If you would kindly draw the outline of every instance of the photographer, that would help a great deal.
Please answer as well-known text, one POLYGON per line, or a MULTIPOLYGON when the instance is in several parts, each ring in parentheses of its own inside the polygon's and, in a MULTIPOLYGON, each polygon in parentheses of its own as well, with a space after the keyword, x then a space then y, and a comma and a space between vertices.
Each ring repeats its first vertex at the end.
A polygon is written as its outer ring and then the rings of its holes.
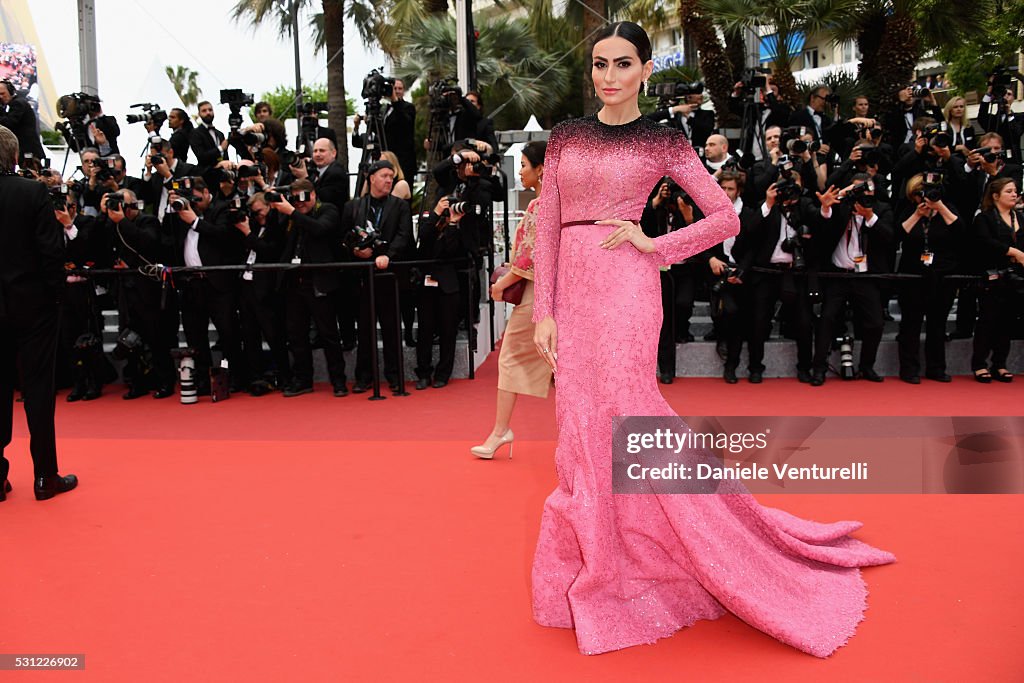
POLYGON ((136 196, 140 196, 144 199, 148 196, 150 189, 144 181, 138 178, 126 175, 126 161, 119 153, 111 156, 98 158, 93 163, 94 172, 89 178, 89 183, 83 191, 83 205, 99 209, 100 199, 104 194, 125 189, 131 190, 136 196))
POLYGON ((719 179, 722 172, 739 170, 739 161, 729 153, 729 142, 724 136, 717 134, 708 136, 704 150, 704 165, 710 174, 719 179))
POLYGON ((986 189, 981 212, 976 216, 973 227, 977 242, 980 264, 987 273, 980 297, 980 314, 975 335, 971 363, 977 382, 988 383, 994 379, 1001 382, 1011 382, 1014 376, 1005 368, 1010 346, 1010 329, 1020 310, 1024 285, 1024 231, 1024 215, 1016 208, 1020 199, 1017 183, 1009 178, 1000 178, 990 183, 986 189), (985 366, 991 354, 991 371, 985 366))
POLYGON ((827 86, 820 86, 813 89, 808 96, 808 101, 806 106, 793 112, 789 119, 789 126, 802 126, 812 135, 813 139, 820 141, 834 124, 836 118, 835 107, 839 104, 827 86), (829 112, 829 105, 833 107, 829 112))
POLYGON ((259 101, 253 107, 253 111, 257 122, 263 123, 269 118, 273 117, 273 107, 269 102, 263 101, 259 101))
MULTIPOLYGON (((414 105, 404 99, 405 85, 402 79, 395 78, 393 83, 389 106, 384 110, 383 117, 384 145, 381 151, 393 151, 399 160, 404 175, 412 184, 417 170, 414 136, 416 109, 414 105)), ((357 133, 363 118, 357 114, 354 118, 352 139, 354 147, 362 148, 362 136, 357 133)))
MULTIPOLYGON (((747 119, 747 126, 752 125, 750 149, 738 150, 745 165, 752 161, 763 161, 768 151, 764 141, 757 136, 757 131, 762 131, 767 140, 769 129, 775 127, 781 128, 787 126, 793 112, 792 108, 778 98, 779 90, 777 84, 773 83, 770 74, 763 74, 765 87, 752 87, 758 77, 755 71, 750 77, 755 80, 746 83, 742 80, 736 83, 729 99, 729 111, 738 117, 747 119), (749 113, 746 109, 752 105, 759 114, 759 121, 745 117, 749 113)), ((763 201, 763 194, 757 202, 763 201)))
POLYGON ((850 185, 853 181, 854 176, 862 174, 868 175, 874 187, 874 196, 877 200, 890 204, 890 198, 886 173, 882 170, 885 163, 885 153, 871 142, 859 141, 855 147, 851 150, 849 156, 839 165, 825 181, 827 187, 845 187, 850 185))
POLYGON ((946 370, 945 343, 945 327, 954 299, 955 285, 945 277, 958 271, 959 254, 965 245, 965 227, 961 219, 944 201, 942 185, 929 175, 916 175, 907 182, 907 194, 910 205, 904 212, 904 218, 897 233, 902 244, 898 272, 919 275, 920 279, 900 281, 899 300, 902 314, 897 338, 899 355, 899 377, 910 384, 920 384, 920 339, 922 324, 925 318, 925 377, 940 382, 951 382, 946 370))
POLYGON ((749 277, 753 302, 753 328, 749 345, 749 382, 762 383, 764 369, 764 346, 770 332, 776 304, 781 299, 795 326, 798 357, 797 367, 799 381, 807 383, 811 378, 813 322, 811 295, 817 296, 817 286, 809 286, 808 274, 816 268, 811 251, 812 230, 808 222, 817 220, 818 207, 804 195, 800 174, 793 173, 768 188, 765 201, 760 207, 763 220, 753 245, 753 266, 776 272, 752 272, 749 277))
POLYGON ((200 175, 217 165, 221 161, 227 159, 227 153, 229 142, 222 132, 213 126, 215 116, 213 106, 209 101, 199 102, 198 109, 201 121, 200 125, 195 127, 190 136, 190 146, 197 161, 196 165, 200 175))
POLYGON ((818 325, 811 380, 812 387, 824 384, 832 342, 847 302, 852 306, 862 325, 862 341, 858 376, 873 382, 880 382, 884 379, 875 372, 874 366, 884 326, 881 290, 879 280, 856 275, 890 272, 889 253, 894 238, 892 209, 876 200, 873 182, 868 174, 856 174, 851 185, 839 191, 832 185, 825 193, 816 193, 821 205, 819 226, 813 240, 815 248, 821 256, 822 272, 847 273, 845 277, 822 279, 822 310, 818 325))
POLYGON ((89 116, 85 121, 89 145, 97 148, 102 156, 119 155, 117 140, 120 133, 119 127, 114 116, 103 115, 101 101, 97 98, 89 116))
POLYGON ((696 150, 701 151, 710 135, 716 131, 715 122, 715 115, 713 111, 702 109, 703 99, 703 86, 701 83, 699 92, 689 92, 682 96, 684 101, 672 103, 676 100, 659 101, 659 108, 647 116, 654 121, 669 121, 670 125, 684 132, 691 144, 696 150))
POLYGON ((740 233, 727 239, 704 254, 706 260, 711 281, 710 308, 720 346, 724 344, 725 350, 723 377, 728 384, 737 384, 736 370, 739 364, 742 341, 745 336, 749 339, 749 325, 751 314, 750 290, 745 281, 752 265, 754 256, 753 244, 762 220, 761 214, 753 207, 745 206, 743 198, 745 175, 741 172, 726 172, 719 178, 719 184, 732 201, 737 214, 740 218, 740 233))
POLYGON ((780 146, 782 127, 775 125, 765 128, 763 144, 759 146, 765 150, 766 156, 753 164, 750 168, 744 188, 744 203, 751 207, 756 207, 764 201, 767 188, 779 179, 779 159, 787 153, 780 146))
MULTIPOLYGON (((334 142, 327 138, 321 138, 315 141, 312 150, 312 180, 318 197, 320 201, 334 204, 338 208, 343 207, 350 197, 348 174, 336 160, 337 154, 337 148, 334 142)), ((310 169, 304 164, 299 164, 289 167, 296 179, 310 178, 310 169)))
MULTIPOLYGON (((173 395, 176 377, 170 350, 177 347, 178 314, 173 298, 164 295, 160 281, 136 272, 131 276, 118 278, 119 308, 126 317, 120 321, 123 340, 131 338, 125 334, 130 330, 138 335, 139 344, 123 349, 128 353, 124 373, 128 391, 121 397, 127 400, 135 399, 154 391, 154 398, 162 399, 173 395), (152 352, 152 371, 145 359, 145 346, 152 352)), ((162 262, 161 227, 155 217, 139 212, 136 195, 128 189, 105 195, 101 201, 102 218, 97 225, 112 243, 116 260, 115 267, 137 270, 162 262)))
MULTIPOLYGON (((250 378, 248 390, 251 395, 260 396, 270 392, 276 386, 285 386, 289 379, 289 360, 284 331, 278 323, 279 299, 276 284, 278 274, 274 272, 248 270, 242 274, 239 292, 240 317, 243 346, 250 378), (269 346, 276 368, 276 376, 269 375, 263 352, 264 339, 269 346)), ((250 266, 256 263, 278 263, 284 246, 285 236, 280 220, 269 220, 271 210, 262 191, 247 200, 247 211, 232 212, 227 218, 243 236, 247 253, 245 263, 250 266)))
MULTIPOLYGON (((441 100, 431 102, 432 112, 438 106, 445 119, 442 123, 449 134, 449 139, 455 141, 449 149, 438 150, 439 154, 449 155, 458 151, 456 144, 461 140, 469 140, 476 141, 476 137, 483 118, 481 110, 461 94, 461 89, 457 86, 453 86, 438 82, 431 86, 431 97, 441 100)), ((486 149, 472 143, 470 147, 482 154, 490 154, 486 149)), ((424 140, 424 148, 429 151, 432 147, 432 142, 429 138, 424 140)))
POLYGON ((31 105, 23 95, 18 94, 12 82, 4 78, 0 83, 0 124, 13 132, 19 141, 20 158, 24 158, 26 154, 32 154, 34 158, 41 159, 47 157, 38 132, 36 115, 31 105))
POLYGON ((1006 149, 1012 151, 1013 159, 1019 161, 1021 157, 1020 139, 1024 132, 1024 115, 1019 114, 1012 111, 1012 106, 1015 100, 1013 87, 1005 85, 993 86, 994 76, 989 79, 989 85, 986 93, 982 98, 977 117, 977 121, 984 131, 998 133, 1004 141, 1006 149))
POLYGON ((466 101, 480 112, 480 119, 477 124, 475 133, 472 137, 477 140, 486 143, 487 147, 480 152, 487 155, 494 154, 497 149, 497 142, 494 127, 494 120, 484 115, 484 106, 481 93, 477 91, 469 91, 466 95, 466 101))
MULTIPOLYGON (((395 172, 391 162, 377 161, 368 168, 369 194, 346 203, 342 212, 341 223, 344 243, 356 261, 374 261, 376 271, 387 271, 393 262, 410 258, 415 248, 409 203, 390 195, 395 172)), ((397 369, 398 363, 403 362, 396 315, 397 282, 374 276, 376 317, 381 329, 384 349, 384 376, 393 392, 399 390, 397 369)), ((377 353, 370 340, 370 314, 369 281, 364 279, 361 285, 358 332, 359 336, 355 378, 353 393, 362 393, 370 389, 373 382, 371 355, 377 353)))
MULTIPOLYGON (((58 354, 58 376, 62 375, 59 366, 69 367, 73 387, 66 401, 92 400, 99 397, 104 380, 105 360, 102 347, 102 316, 95 299, 94 282, 89 278, 78 275, 67 275, 61 302, 61 344, 58 354)), ((108 245, 97 228, 96 219, 78 214, 76 196, 64 187, 50 189, 50 197, 54 207, 54 215, 63 228, 66 254, 66 269, 107 268, 111 267, 108 245)))
MULTIPOLYGON (((456 264, 441 263, 427 267, 418 297, 418 335, 417 344, 416 389, 424 389, 428 386, 441 389, 448 384, 454 365, 460 305, 460 285, 456 264), (433 350, 435 333, 440 341, 438 364, 433 366, 433 350)), ((462 229, 460 223, 465 214, 450 211, 450 196, 440 198, 434 210, 419 220, 419 259, 451 260, 470 257, 475 252, 477 244, 475 232, 462 229)))
POLYGON ((162 140, 157 144, 151 144, 145 160, 146 171, 143 176, 143 181, 148 184, 147 200, 155 205, 155 215, 159 221, 163 221, 169 200, 169 181, 192 176, 196 174, 196 167, 178 159, 177 154, 172 142, 167 140, 162 140))
MULTIPOLYGON (((212 361, 208 329, 211 320, 217 331, 220 345, 228 362, 233 388, 237 389, 244 373, 240 345, 236 310, 239 274, 233 271, 180 273, 175 275, 175 285, 180 293, 182 324, 188 345, 196 350, 196 383, 198 394, 209 393, 212 361)), ((227 222, 227 204, 213 202, 213 196, 202 177, 192 177, 189 189, 172 189, 169 195, 169 207, 163 222, 162 232, 173 244, 171 265, 195 267, 243 264, 244 260, 243 236, 227 222)))
POLYGON ((913 84, 907 84, 895 93, 897 101, 895 106, 883 120, 884 141, 897 150, 904 144, 911 143, 914 139, 915 124, 921 117, 928 117, 933 122, 944 121, 942 110, 935 105, 934 98, 927 89, 915 88, 913 84))
POLYGON ((894 196, 901 199, 905 196, 905 180, 913 176, 930 171, 942 172, 945 183, 952 182, 957 176, 957 164, 952 158, 951 138, 944 128, 945 123, 938 123, 927 117, 922 117, 913 124, 914 140, 912 146, 903 145, 898 153, 899 157, 892 170, 893 183, 892 188, 894 196))
MULTIPOLYGON (((338 294, 342 281, 338 270, 317 269, 297 270, 282 272, 286 311, 286 334, 293 359, 292 378, 282 393, 286 398, 313 392, 313 364, 310 330, 312 322, 322 345, 335 398, 348 395, 344 358, 337 325, 334 299, 338 294)), ((335 246, 340 240, 340 219, 338 209, 333 204, 319 201, 312 181, 300 178, 290 185, 288 198, 279 192, 264 193, 264 198, 273 211, 267 221, 284 234, 284 247, 281 254, 281 262, 294 264, 331 263, 338 260, 335 246)))
POLYGON ((174 156, 184 163, 188 161, 188 155, 190 144, 190 140, 194 127, 188 114, 182 108, 172 108, 168 115, 168 124, 172 131, 170 138, 170 144, 174 151, 174 156))

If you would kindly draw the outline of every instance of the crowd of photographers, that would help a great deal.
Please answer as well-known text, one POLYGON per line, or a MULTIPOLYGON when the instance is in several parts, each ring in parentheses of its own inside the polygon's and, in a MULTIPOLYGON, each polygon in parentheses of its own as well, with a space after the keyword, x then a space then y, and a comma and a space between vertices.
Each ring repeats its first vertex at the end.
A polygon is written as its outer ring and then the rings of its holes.
MULTIPOLYGON (((1020 233, 1021 146, 1024 116, 1013 112, 1013 80, 1007 71, 994 74, 975 121, 968 120, 964 98, 953 97, 941 108, 929 90, 909 85, 893 95, 889 115, 877 117, 868 98, 856 98, 850 118, 839 116, 839 100, 825 86, 812 89, 806 102, 794 109, 777 98, 777 88, 763 71, 752 69, 736 87, 730 107, 744 122, 733 141, 717 132, 713 113, 702 108, 701 83, 652 85, 661 105, 651 117, 683 130, 734 204, 742 224, 740 235, 663 273, 665 319, 659 351, 659 379, 669 384, 675 374, 675 343, 695 340, 689 329, 695 298, 708 297, 714 327, 704 338, 716 341, 726 383, 736 383, 742 343, 749 345, 748 381, 761 383, 765 370, 764 349, 778 311, 782 335, 796 341, 798 379, 815 386, 823 384, 830 369, 845 379, 884 380, 874 368, 891 298, 899 301, 898 350, 900 379, 918 385, 922 377, 947 383, 945 347, 949 338, 973 338, 971 366, 978 382, 1013 380, 1006 366, 1011 336, 1021 336, 1018 322, 1024 309, 1024 233, 1020 233), (946 321, 956 300, 956 329, 947 335, 946 321), (852 357, 853 338, 861 339, 859 360, 852 357), (924 361, 920 357, 922 326, 925 334, 924 361), (839 363, 832 363, 833 349, 839 349, 839 363)), ((668 177, 652 193, 641 222, 651 236, 682 228, 700 218, 700 210, 668 177)))
MULTIPOLYGON (((173 395, 181 357, 193 359, 198 394, 229 388, 262 395, 279 388, 289 397, 313 391, 312 348, 323 348, 335 396, 368 391, 373 381, 371 320, 378 320, 384 349, 383 378, 397 392, 402 341, 417 348, 416 388, 444 387, 451 376, 459 325, 472 335, 481 296, 479 275, 493 246, 491 206, 504 195, 492 120, 484 116, 481 96, 443 80, 431 85, 425 203, 414 235, 410 189, 416 175, 415 107, 404 99, 404 83, 373 72, 363 81, 364 115, 356 117, 351 143, 363 153, 355 185, 336 159, 338 136, 318 121, 327 103, 306 103, 299 112, 299 138, 290 149, 285 129, 268 104, 234 89, 220 92, 231 111, 226 134, 216 127, 212 103, 200 102, 195 126, 185 111, 144 104, 126 123, 143 123, 151 135, 140 174, 132 177, 117 145, 119 127, 97 98, 79 93, 60 98, 61 132, 82 163, 67 181, 50 168, 11 84, 0 86, 0 120, 19 136, 22 172, 50 186, 56 216, 65 229, 69 273, 63 326, 62 365, 72 401, 96 398, 116 374, 102 352, 102 307, 117 307, 119 332, 115 355, 125 361, 126 398, 173 395), (267 263, 302 265, 337 262, 363 264, 363 268, 240 268, 267 263), (209 330, 212 322, 228 371, 213 367, 209 330), (82 269, 125 268, 125 277, 91 276, 82 269), (177 271, 166 268, 235 266, 235 270, 177 271), (347 369, 343 351, 357 349, 355 369, 347 369), (252 107, 255 122, 243 126, 242 107, 252 107), (189 350, 178 349, 181 324, 189 350)), ((1022 307, 1024 240, 1018 239, 1023 117, 1012 112, 1013 90, 1004 74, 996 74, 975 122, 968 120, 964 98, 952 98, 940 109, 931 92, 909 86, 895 93, 890 114, 877 118, 867 98, 857 98, 849 118, 839 116, 839 101, 825 86, 812 90, 806 103, 794 109, 781 102, 770 77, 752 70, 736 87, 729 107, 743 122, 739 137, 720 134, 698 83, 651 86, 661 105, 650 117, 683 130, 735 205, 743 226, 738 236, 663 273, 664 318, 657 374, 667 384, 675 374, 675 343, 693 341, 689 326, 696 298, 707 297, 724 378, 735 384, 742 343, 748 344, 750 382, 763 381, 765 344, 778 317, 783 335, 796 341, 799 380, 821 386, 830 368, 847 378, 882 381, 874 366, 891 298, 899 300, 899 376, 906 382, 949 381, 945 360, 946 338, 973 337, 972 367, 979 382, 1012 380, 1005 361, 1022 307), (957 300, 957 329, 946 335, 946 320, 957 300), (852 359, 853 338, 862 340, 859 361, 852 359), (920 276, 906 279, 878 277, 892 272, 920 276), (922 327, 925 333, 925 361, 918 356, 922 327), (838 367, 831 366, 833 348, 840 350, 838 367)), ((641 223, 651 235, 684 228, 702 216, 689 197, 667 177, 652 193, 641 223)))
MULTIPOLYGON (((217 128, 212 103, 200 102, 195 126, 184 111, 146 104, 126 122, 144 124, 150 136, 140 175, 132 176, 116 144, 120 131, 113 117, 104 115, 99 99, 80 93, 60 98, 61 131, 82 164, 67 180, 51 169, 42 151, 23 143, 20 172, 49 186, 55 215, 63 227, 68 256, 61 350, 61 384, 72 387, 68 401, 94 399, 117 374, 102 350, 102 308, 117 307, 119 332, 114 356, 124 361, 125 399, 174 395, 179 361, 188 357, 197 395, 239 390, 262 396, 280 387, 286 397, 313 391, 313 348, 323 348, 335 397, 356 393, 370 391, 374 381, 373 307, 384 349, 383 379, 397 392, 402 358, 399 316, 405 320, 405 343, 417 347, 416 388, 444 388, 453 371, 458 326, 472 327, 475 320, 466 301, 471 290, 479 297, 478 271, 491 241, 490 205, 501 197, 502 181, 493 171, 493 124, 480 113, 480 95, 446 87, 443 100, 454 110, 433 156, 434 203, 420 216, 418 240, 414 237, 409 173, 415 173, 414 107, 403 99, 403 83, 374 74, 367 78, 368 131, 360 135, 358 117, 353 142, 366 148, 354 189, 347 170, 336 161, 338 135, 318 123, 327 103, 309 103, 300 110, 300 138, 290 150, 283 123, 274 117, 271 106, 237 90, 221 91, 221 102, 231 109, 226 133, 217 128), (362 264, 351 268, 252 268, 267 262, 295 266, 326 263, 362 264), (208 329, 212 322, 224 363, 215 368, 208 329), (88 270, 125 269, 122 276, 91 275, 88 270), (252 107, 255 122, 243 126, 242 107, 252 107), (346 368, 344 352, 356 349, 355 368, 346 368), (177 268, 235 265, 235 269, 179 270, 177 268), (179 324, 188 348, 179 348, 179 324), (419 340, 412 335, 418 309, 419 340)), ((12 128, 17 135, 38 138, 35 130, 12 128)), ((7 106, 6 117, 21 110, 7 106)))

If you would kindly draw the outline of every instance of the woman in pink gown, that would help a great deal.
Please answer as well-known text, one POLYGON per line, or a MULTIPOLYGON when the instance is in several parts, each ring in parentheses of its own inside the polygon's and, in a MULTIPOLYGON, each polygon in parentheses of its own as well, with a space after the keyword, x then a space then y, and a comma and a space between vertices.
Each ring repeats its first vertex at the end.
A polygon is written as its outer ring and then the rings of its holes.
POLYGON ((614 495, 612 489, 612 421, 615 416, 675 416, 655 384, 656 351, 662 317, 659 266, 679 262, 739 232, 732 204, 706 171, 684 135, 640 116, 636 97, 652 70, 650 42, 639 25, 623 22, 608 26, 593 47, 593 81, 605 106, 599 114, 556 125, 549 140, 545 162, 547 184, 539 206, 535 252, 535 343, 555 371, 558 438, 556 465, 559 485, 545 503, 532 573, 534 619, 542 625, 575 629, 580 652, 594 654, 655 641, 701 619, 715 619, 728 611, 766 633, 805 652, 824 658, 846 642, 863 616, 867 592, 858 567, 894 562, 894 556, 849 537, 860 522, 816 523, 762 506, 748 493, 675 495, 614 495), (668 174, 694 199, 706 218, 686 228, 652 239, 644 236, 637 223, 651 188, 668 174))

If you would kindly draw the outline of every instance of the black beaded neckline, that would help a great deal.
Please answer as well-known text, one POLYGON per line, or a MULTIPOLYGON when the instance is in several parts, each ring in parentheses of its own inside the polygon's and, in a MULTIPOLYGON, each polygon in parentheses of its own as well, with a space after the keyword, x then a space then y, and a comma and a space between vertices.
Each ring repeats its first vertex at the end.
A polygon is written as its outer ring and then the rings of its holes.
POLYGON ((612 129, 621 129, 634 126, 645 118, 643 114, 631 121, 621 124, 609 124, 600 120, 596 113, 586 117, 598 123, 600 126, 612 129))

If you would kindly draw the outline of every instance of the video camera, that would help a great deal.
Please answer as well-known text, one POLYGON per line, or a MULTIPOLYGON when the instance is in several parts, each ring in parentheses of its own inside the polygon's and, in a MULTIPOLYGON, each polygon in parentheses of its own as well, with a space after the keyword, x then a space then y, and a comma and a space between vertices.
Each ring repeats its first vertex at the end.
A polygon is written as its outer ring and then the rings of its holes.
POLYGON ((768 77, 771 73, 771 69, 764 67, 753 67, 744 70, 741 77, 741 88, 743 93, 750 95, 759 90, 763 91, 768 88, 768 77))
POLYGON ((431 112, 446 112, 450 114, 456 114, 462 110, 462 104, 463 92, 454 79, 444 79, 436 81, 430 85, 428 90, 429 104, 431 112))
POLYGON ((144 114, 126 114, 126 122, 130 124, 141 122, 154 125, 154 132, 159 130, 168 117, 167 112, 159 107, 160 105, 151 103, 140 103, 131 105, 130 108, 143 108, 144 114))
POLYGON ((78 152, 83 148, 89 146, 88 133, 85 123, 87 118, 102 111, 101 101, 98 97, 85 93, 80 92, 62 96, 57 100, 56 111, 59 117, 67 120, 55 122, 54 128, 63 136, 71 151, 78 152))
POLYGON ((647 97, 656 97, 665 102, 674 101, 692 95, 703 94, 705 89, 705 85, 703 81, 698 80, 690 83, 679 83, 669 82, 653 84, 648 85, 647 97))
POLYGON ((394 78, 383 76, 379 69, 373 69, 363 80, 361 95, 362 99, 378 101, 383 98, 391 98, 393 94, 393 89, 395 82, 394 78))
POLYGON ((1002 65, 995 68, 992 72, 989 77, 992 88, 991 97, 996 100, 1002 100, 1006 94, 1012 87, 1014 78, 1021 79, 1017 65, 1002 65))
POLYGON ((254 96, 250 93, 244 93, 239 89, 222 89, 220 92, 220 103, 229 105, 230 113, 228 120, 231 134, 237 135, 243 121, 240 111, 242 106, 251 106, 254 102, 254 96))

